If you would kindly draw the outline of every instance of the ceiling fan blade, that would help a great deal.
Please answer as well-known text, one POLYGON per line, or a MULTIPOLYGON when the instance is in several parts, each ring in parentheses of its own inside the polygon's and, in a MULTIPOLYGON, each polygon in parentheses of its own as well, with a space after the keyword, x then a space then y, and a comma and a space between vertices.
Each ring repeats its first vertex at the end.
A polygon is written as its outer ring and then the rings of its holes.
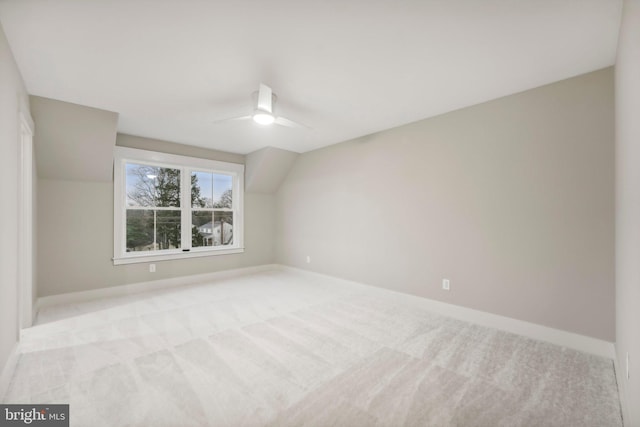
POLYGON ((260 82, 260 86, 259 90, 258 95, 257 109, 268 112, 269 113, 273 113, 272 106, 272 89, 268 86, 260 82))
POLYGON ((253 117, 250 115, 246 116, 234 117, 216 120, 211 123, 215 124, 219 124, 227 122, 239 121, 244 120, 250 119, 253 117))
POLYGON ((293 121, 283 117, 277 117, 274 122, 275 124, 287 127, 294 128, 298 128, 311 129, 310 127, 300 123, 296 122, 293 121))

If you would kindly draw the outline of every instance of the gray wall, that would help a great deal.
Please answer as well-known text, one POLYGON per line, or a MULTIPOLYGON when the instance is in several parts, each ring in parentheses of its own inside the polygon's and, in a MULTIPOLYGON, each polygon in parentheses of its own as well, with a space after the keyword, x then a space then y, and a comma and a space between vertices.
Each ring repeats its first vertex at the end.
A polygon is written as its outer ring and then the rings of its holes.
POLYGON ((109 182, 88 182, 39 179, 38 208, 39 247, 38 266, 40 278, 39 287, 39 296, 44 296, 109 287, 146 281, 205 273, 255 265, 268 264, 273 262, 275 200, 273 195, 245 194, 245 253, 238 254, 155 262, 158 271, 149 274, 148 263, 113 266, 111 259, 113 255, 113 184, 109 182))
POLYGON ((616 254, 616 350, 618 361, 619 385, 624 392, 629 413, 624 425, 633 426, 640 426, 640 347, 640 312, 637 307, 640 302, 640 97, 640 7, 640 1, 634 0, 624 2, 622 24, 618 48, 618 56, 616 64, 616 254), (630 362, 630 378, 626 379, 626 355, 628 351, 630 362))
MULTIPOLYGON (((114 266, 111 260, 113 253, 113 184, 109 174, 106 180, 76 179, 52 179, 42 178, 38 180, 37 221, 39 241, 37 263, 39 277, 38 296, 45 296, 110 287, 133 283, 205 273, 270 263, 274 263, 275 195, 245 193, 245 253, 238 254, 156 262, 157 269, 155 273, 149 273, 147 263, 114 266)), ((115 134, 110 142, 105 136, 99 144, 111 143, 111 151, 105 161, 112 163, 112 150, 116 139, 118 145, 130 147, 239 163, 244 163, 245 156, 134 136, 115 134)), ((54 101, 34 112, 34 120, 38 123, 50 114, 56 115, 59 108, 68 109, 68 105, 54 101)), ((81 141, 72 125, 56 130, 57 134, 63 133, 74 139, 81 141)), ((37 137, 39 145, 56 142, 45 131, 37 137)), ((105 123, 110 119, 110 112, 103 112, 105 123)))
POLYGON ((246 162, 245 185, 246 190, 257 193, 272 194, 276 192, 287 175, 299 153, 292 152, 272 147, 267 147, 253 152, 246 156, 246 162))
MULTIPOLYGON (((142 137, 124 134, 117 134, 116 141, 116 145, 120 146, 146 150, 162 152, 170 154, 182 155, 213 160, 223 161, 232 163, 245 164, 245 156, 238 154, 215 150, 208 149, 200 147, 180 144, 142 137)), ((112 152, 108 155, 112 164, 112 152)))
POLYGON ((18 295, 17 291, 18 213, 18 169, 20 150, 19 111, 29 114, 29 99, 23 82, 1 26, 0 27, 0 196, 4 203, 0 213, 0 373, 4 367, 11 351, 18 340, 18 295))
POLYGON ((277 262, 603 339, 614 342, 614 161, 613 70, 609 68, 440 116, 300 155, 277 195, 277 262), (443 277, 451 280, 451 292, 440 290, 443 277))
POLYGON ((34 138, 38 174, 41 178, 98 181, 108 181, 112 179, 113 166, 112 162, 113 146, 116 138, 118 114, 112 112, 37 96, 30 96, 31 113, 37 122, 38 131, 34 138))

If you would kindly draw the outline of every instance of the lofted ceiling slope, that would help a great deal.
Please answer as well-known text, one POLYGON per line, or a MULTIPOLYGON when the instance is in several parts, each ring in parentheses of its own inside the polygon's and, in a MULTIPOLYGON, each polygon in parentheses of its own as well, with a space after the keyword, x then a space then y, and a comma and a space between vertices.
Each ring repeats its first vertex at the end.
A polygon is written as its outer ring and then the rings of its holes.
POLYGON ((117 112, 119 132, 243 154, 271 146, 299 153, 436 115, 612 65, 615 59, 622 0, 410 0, 388 1, 372 0, 328 1, 284 0, 260 1, 148 0, 126 1, 29 0, 0 0, 0 20, 30 94, 117 112), (250 121, 213 124, 220 119, 252 113, 252 93, 261 81, 271 86, 278 96, 277 111, 291 119, 309 125, 313 130, 263 127, 250 121))

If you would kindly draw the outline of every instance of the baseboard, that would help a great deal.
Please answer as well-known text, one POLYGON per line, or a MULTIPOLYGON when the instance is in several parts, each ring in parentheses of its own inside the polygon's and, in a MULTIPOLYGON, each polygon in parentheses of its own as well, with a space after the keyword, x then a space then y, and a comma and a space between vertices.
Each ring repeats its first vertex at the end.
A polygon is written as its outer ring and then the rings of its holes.
POLYGON ((258 266, 194 275, 178 277, 98 289, 57 295, 38 298, 36 310, 53 305, 76 303, 111 297, 124 296, 154 290, 169 288, 246 275, 277 269, 296 272, 300 274, 337 280, 352 286, 366 287, 383 294, 387 297, 428 310, 432 312, 481 325, 566 347, 587 353, 615 360, 615 349, 613 343, 591 337, 499 315, 390 290, 336 277, 279 264, 267 264, 258 266))
POLYGON ((0 375, 0 402, 4 402, 9 386, 19 358, 19 343, 15 343, 4 366, 0 375))
POLYGON ((492 328, 524 336, 529 338, 562 346, 583 352, 615 360, 615 349, 613 343, 591 337, 549 327, 508 317, 421 297, 390 290, 319 273, 283 265, 278 265, 279 270, 294 271, 301 274, 327 278, 358 286, 365 286, 370 289, 374 289, 388 297, 446 316, 492 328))
POLYGON ((621 409, 620 407, 623 420, 623 425, 629 425, 629 415, 626 397, 626 387, 625 389, 626 377, 625 379, 626 370, 624 366, 620 366, 617 356, 613 358, 617 384, 618 388, 619 398, 621 409))
POLYGON ((217 280, 241 276, 277 269, 275 264, 264 264, 266 265, 255 266, 214 272, 195 275, 184 276, 145 282, 141 282, 130 284, 92 290, 75 292, 37 298, 36 311, 46 307, 57 305, 85 302, 97 299, 130 295, 150 291, 208 282, 208 281, 217 280))

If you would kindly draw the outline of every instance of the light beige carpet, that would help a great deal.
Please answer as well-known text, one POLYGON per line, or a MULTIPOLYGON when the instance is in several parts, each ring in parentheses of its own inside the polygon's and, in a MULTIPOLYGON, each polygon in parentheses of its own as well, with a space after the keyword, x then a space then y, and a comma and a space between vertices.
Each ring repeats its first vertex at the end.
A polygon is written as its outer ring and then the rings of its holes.
POLYGON ((201 285, 45 309, 40 312, 37 325, 26 332, 21 345, 22 353, 6 399, 9 403, 69 403, 72 426, 484 426, 622 426, 613 361, 437 315, 400 303, 378 290, 289 272, 273 271, 201 285))

